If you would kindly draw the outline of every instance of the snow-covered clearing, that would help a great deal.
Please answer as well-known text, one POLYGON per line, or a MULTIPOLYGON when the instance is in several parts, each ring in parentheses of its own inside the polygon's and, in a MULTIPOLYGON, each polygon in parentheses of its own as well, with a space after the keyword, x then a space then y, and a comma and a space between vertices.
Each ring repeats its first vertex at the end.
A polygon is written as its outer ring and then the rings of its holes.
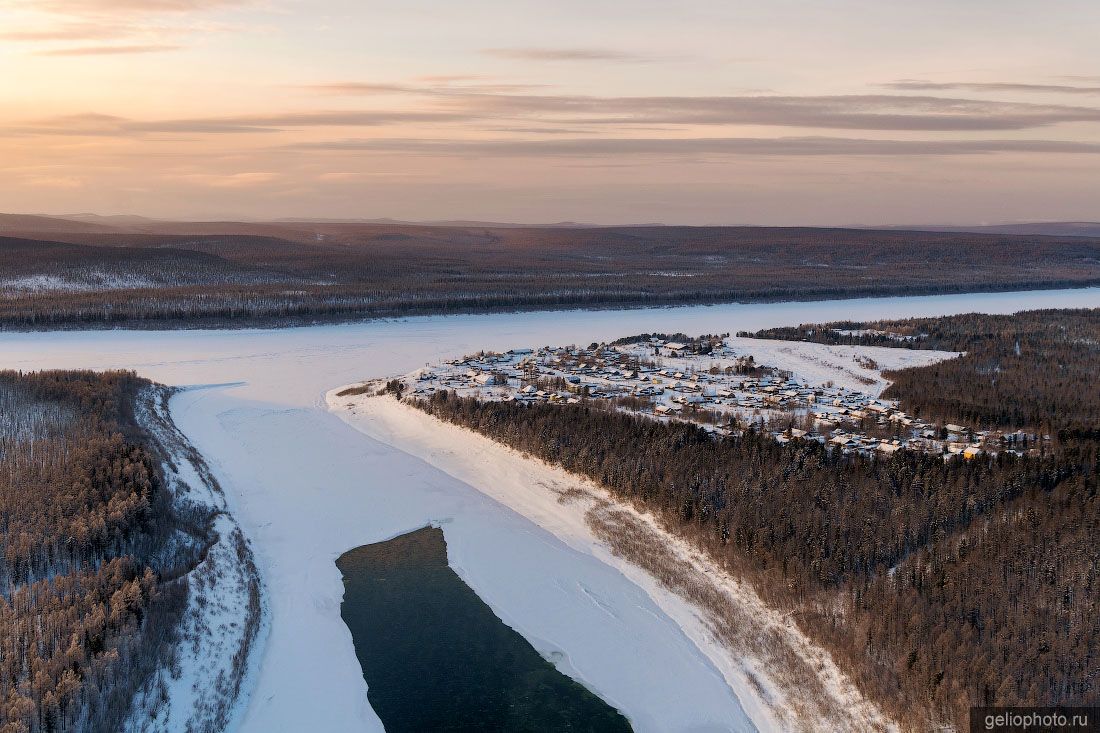
POLYGON ((64 275, 50 274, 37 274, 0 281, 0 292, 24 294, 44 292, 85 292, 152 287, 155 283, 151 279, 130 273, 113 273, 93 269, 85 271, 68 271, 64 275))
POLYGON ((464 482, 399 449, 357 431, 326 408, 324 393, 339 385, 409 372, 428 363, 481 349, 608 340, 644 332, 722 333, 823 320, 886 318, 979 311, 1006 312, 1034 307, 1100 307, 1100 289, 590 312, 581 311, 435 317, 270 331, 0 333, 0 368, 130 368, 151 379, 175 386, 210 386, 178 393, 169 403, 175 423, 205 459, 226 495, 227 506, 252 544, 270 612, 269 631, 257 641, 257 671, 244 682, 235 728, 244 731, 357 731, 382 729, 369 705, 351 637, 338 612, 344 588, 334 559, 354 546, 386 539, 434 521, 442 522, 454 565, 500 616, 546 653, 559 652, 562 666, 628 715, 639 730, 719 730, 743 728, 756 713, 748 699, 742 707, 727 684, 724 672, 634 578, 590 552, 583 551, 464 482))
POLYGON ((837 386, 878 396, 888 385, 880 371, 910 367, 922 366, 958 356, 953 352, 897 348, 836 345, 732 337, 727 339, 728 345, 739 354, 752 354, 758 364, 773 366, 792 373, 798 380, 811 384, 822 384, 832 382, 837 386), (872 359, 878 368, 869 367, 866 358, 872 359))

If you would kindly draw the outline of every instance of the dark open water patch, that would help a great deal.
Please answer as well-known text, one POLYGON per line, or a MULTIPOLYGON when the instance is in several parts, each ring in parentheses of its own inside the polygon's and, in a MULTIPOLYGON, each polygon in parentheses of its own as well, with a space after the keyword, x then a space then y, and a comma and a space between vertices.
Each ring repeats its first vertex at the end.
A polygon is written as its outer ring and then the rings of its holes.
POLYGON ((448 565, 444 534, 439 528, 428 527, 390 540, 353 549, 336 560, 344 576, 345 594, 340 613, 352 633, 355 649, 368 685, 368 700, 389 732, 460 731, 585 731, 613 733, 632 730, 627 720, 619 712, 545 660, 521 635, 504 624, 448 565))

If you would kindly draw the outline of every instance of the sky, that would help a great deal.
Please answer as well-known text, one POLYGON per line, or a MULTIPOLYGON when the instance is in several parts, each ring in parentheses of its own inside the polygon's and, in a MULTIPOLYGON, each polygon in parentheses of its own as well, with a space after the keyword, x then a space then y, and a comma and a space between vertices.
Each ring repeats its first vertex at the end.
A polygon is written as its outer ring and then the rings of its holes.
POLYGON ((1100 4, 1092 0, 860 0, 740 2, 736 0, 540 0, 402 0, 0 0, 0 211, 50 214, 95 213, 195 219, 362 218, 551 222, 803 225, 971 224, 1050 220, 1100 220, 1100 4))

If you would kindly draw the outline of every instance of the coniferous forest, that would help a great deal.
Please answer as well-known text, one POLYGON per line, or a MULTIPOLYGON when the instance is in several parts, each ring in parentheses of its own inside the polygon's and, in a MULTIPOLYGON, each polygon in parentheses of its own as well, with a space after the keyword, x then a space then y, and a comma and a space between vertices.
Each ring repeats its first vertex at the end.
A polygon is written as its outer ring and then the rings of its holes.
POLYGON ((120 731, 134 693, 172 650, 176 626, 187 599, 186 573, 202 548, 201 518, 191 516, 193 536, 180 536, 182 522, 165 487, 155 449, 134 416, 135 400, 150 383, 130 373, 48 372, 28 374, 0 372, 0 591, 0 732, 120 731))
MULTIPOLYGON (((759 432, 717 438, 694 425, 638 417, 585 403, 564 406, 478 401, 443 392, 417 404, 433 414, 597 481, 620 498, 642 505, 755 586, 767 600, 793 612, 803 629, 828 648, 857 684, 905 726, 917 731, 948 722, 965 729, 970 705, 1100 705, 1100 545, 1100 500, 1097 495, 1100 454, 1096 417, 1100 317, 1093 311, 1034 313, 1017 317, 965 316, 907 322, 929 347, 967 350, 967 355, 949 362, 894 373, 890 393, 915 414, 1054 432, 1054 439, 1041 455, 1018 456, 1004 452, 969 461, 901 450, 892 456, 866 457, 798 439, 782 444, 759 432)), ((888 335, 890 345, 913 345, 888 335)))

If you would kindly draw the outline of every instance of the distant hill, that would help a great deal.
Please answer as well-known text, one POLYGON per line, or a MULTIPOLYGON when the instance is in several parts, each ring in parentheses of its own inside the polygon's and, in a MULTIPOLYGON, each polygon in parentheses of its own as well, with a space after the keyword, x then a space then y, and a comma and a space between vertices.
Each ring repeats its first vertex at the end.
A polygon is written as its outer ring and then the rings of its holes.
POLYGON ((145 226, 160 220, 136 215, 102 215, 91 213, 81 213, 79 214, 70 214, 59 216, 52 216, 48 218, 60 219, 112 226, 145 226))
POLYGON ((100 232, 105 233, 123 231, 118 227, 101 221, 76 220, 57 217, 17 214, 0 214, 0 234, 26 234, 89 233, 100 232))
POLYGON ((789 230, 819 231, 866 230, 988 234, 999 235, 1100 238, 1100 222, 1035 222, 988 225, 911 225, 832 227, 702 226, 690 227, 650 223, 610 225, 568 221, 540 224, 470 220, 437 220, 417 221, 388 218, 352 218, 286 217, 267 220, 251 219, 229 220, 170 220, 131 215, 104 215, 81 213, 61 216, 47 215, 0 214, 0 234, 8 236, 31 236, 35 234, 127 233, 132 234, 257 234, 285 236, 288 230, 301 234, 332 226, 345 232, 347 227, 553 230, 557 229, 600 230, 655 228, 710 230, 754 230, 762 232, 789 230))
POLYGON ((366 224, 396 226, 461 227, 479 228, 556 229, 554 228, 582 229, 614 228, 618 226, 635 226, 654 227, 665 226, 660 223, 653 223, 622 225, 609 225, 567 221, 544 224, 529 224, 473 220, 430 220, 422 221, 387 218, 360 219, 322 218, 302 218, 286 217, 270 220, 275 223, 300 224, 366 224))
POLYGON ((567 221, 538 224, 474 220, 404 220, 391 218, 283 217, 271 219, 207 220, 178 220, 154 218, 135 215, 103 215, 91 213, 82 213, 59 215, 0 214, 0 232, 72 232, 117 231, 147 232, 184 229, 190 226, 204 230, 211 224, 234 225, 361 225, 438 227, 572 229, 614 228, 618 226, 645 227, 664 226, 660 223, 644 223, 624 225, 614 225, 567 221))
POLYGON ((925 225, 882 227, 873 227, 877 229, 886 229, 892 231, 922 231, 1001 234, 1028 236, 1042 235, 1047 236, 1067 236, 1100 237, 1100 222, 1034 222, 1030 223, 967 226, 963 225, 925 225))

